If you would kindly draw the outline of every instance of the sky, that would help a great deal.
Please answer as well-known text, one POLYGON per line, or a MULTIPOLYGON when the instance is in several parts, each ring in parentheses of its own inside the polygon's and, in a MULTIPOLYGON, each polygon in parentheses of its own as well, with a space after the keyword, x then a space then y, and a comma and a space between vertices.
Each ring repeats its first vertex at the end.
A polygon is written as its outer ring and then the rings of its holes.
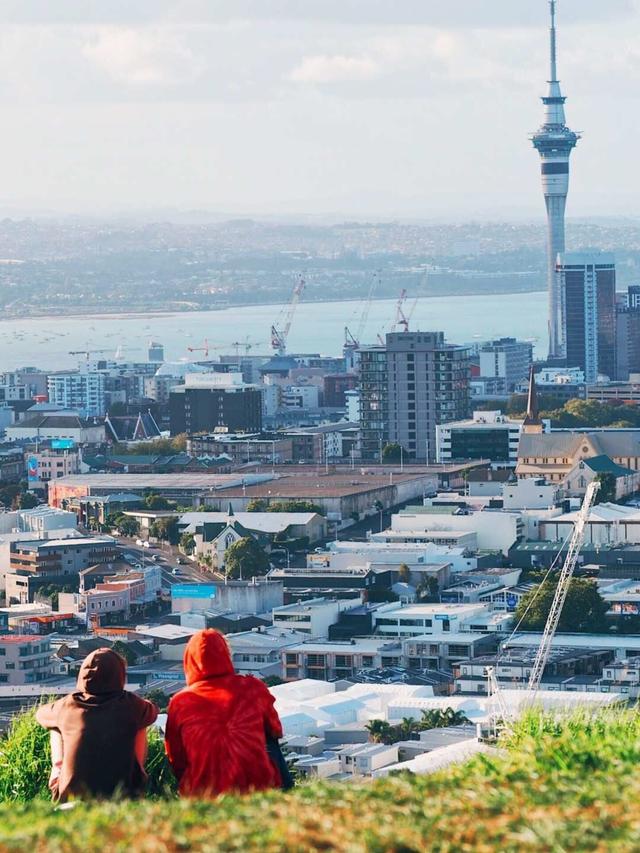
MULTIPOLYGON (((548 65, 547 0, 54 0, 2 0, 0 7, 0 212, 66 212, 89 213, 202 210, 233 215, 450 219, 543 217, 537 157, 527 137, 540 124, 548 65)), ((567 124, 584 135, 573 155, 569 217, 637 215, 640 181, 636 160, 640 139, 640 0, 558 0, 559 74, 566 97, 567 124)))

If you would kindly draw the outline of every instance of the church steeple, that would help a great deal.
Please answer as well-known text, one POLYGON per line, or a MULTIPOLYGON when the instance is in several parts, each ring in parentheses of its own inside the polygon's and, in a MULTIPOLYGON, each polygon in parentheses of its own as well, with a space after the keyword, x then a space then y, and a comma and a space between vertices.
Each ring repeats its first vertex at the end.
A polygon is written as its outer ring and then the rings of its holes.
POLYGON ((527 401, 527 409, 526 416, 523 423, 523 433, 543 433, 543 425, 539 415, 539 407, 534 368, 531 364, 529 379, 529 385, 527 401))

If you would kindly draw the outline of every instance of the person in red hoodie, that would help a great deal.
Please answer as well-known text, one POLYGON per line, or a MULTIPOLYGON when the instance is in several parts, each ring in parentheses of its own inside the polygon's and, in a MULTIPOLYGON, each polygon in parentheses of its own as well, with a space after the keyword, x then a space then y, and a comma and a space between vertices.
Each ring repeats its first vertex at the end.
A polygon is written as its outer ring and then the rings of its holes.
POLYGON ((274 698, 264 683, 255 677, 236 675, 227 641, 218 631, 208 629, 199 632, 190 639, 184 654, 184 665, 187 687, 174 695, 169 704, 165 738, 167 756, 179 784, 179 791, 183 796, 213 797, 227 792, 242 793, 281 787, 282 779, 279 771, 267 752, 267 740, 282 737, 282 727, 274 705, 274 698))

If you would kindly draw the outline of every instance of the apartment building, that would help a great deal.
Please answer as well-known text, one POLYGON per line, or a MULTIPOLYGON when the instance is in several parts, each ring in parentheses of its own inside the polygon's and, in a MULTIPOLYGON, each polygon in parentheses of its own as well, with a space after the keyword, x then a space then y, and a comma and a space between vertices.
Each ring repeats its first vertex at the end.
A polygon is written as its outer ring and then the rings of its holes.
POLYGON ((385 346, 365 347, 360 350, 360 408, 361 452, 364 459, 380 459, 384 444, 391 442, 400 444, 409 457, 424 461, 433 461, 436 456, 436 425, 459 420, 468 416, 470 395, 470 373, 468 349, 445 343, 444 332, 412 333, 387 333, 385 346))
POLYGON ((346 642, 336 641, 307 642, 291 646, 281 653, 282 667, 282 677, 289 681, 306 678, 320 680, 329 680, 352 677, 359 669, 400 666, 402 662, 402 649, 399 641, 391 641, 380 638, 363 638, 346 642))
POLYGON ((46 680, 54 675, 51 645, 49 638, 23 635, 0 635, 0 685, 14 686, 38 683, 46 680))
POLYGON ((341 613, 361 604, 361 596, 351 598, 328 600, 324 598, 317 598, 305 600, 273 609, 273 627, 292 629, 305 634, 310 637, 323 638, 328 636, 329 628, 337 622, 341 613))

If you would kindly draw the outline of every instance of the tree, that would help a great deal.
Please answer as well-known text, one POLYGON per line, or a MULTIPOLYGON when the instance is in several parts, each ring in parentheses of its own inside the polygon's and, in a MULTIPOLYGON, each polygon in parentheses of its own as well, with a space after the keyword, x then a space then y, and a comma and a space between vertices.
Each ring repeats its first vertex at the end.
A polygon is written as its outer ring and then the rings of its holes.
POLYGON ((122 657, 126 661, 127 665, 134 665, 137 659, 136 654, 132 651, 128 645, 123 642, 118 640, 113 645, 111 649, 122 657))
POLYGON ((179 536, 179 529, 176 517, 166 517, 158 519, 151 524, 149 531, 151 536, 161 541, 166 541, 172 544, 177 544, 179 536))
POLYGON ((429 601, 433 602, 438 600, 439 588, 439 584, 437 578, 430 576, 428 576, 421 581, 416 590, 418 601, 429 601))
MULTIPOLYGON (((608 625, 606 617, 608 605, 599 593, 596 584, 592 580, 574 577, 571 581, 557 630, 568 632, 600 633, 607 630, 608 625)), ((523 596, 519 603, 515 613, 516 623, 520 623, 520 628, 525 631, 542 631, 546 623, 557 585, 557 578, 546 581, 523 596)))
POLYGON ((292 499, 292 500, 283 501, 272 503, 267 505, 266 510, 268 512, 305 513, 314 513, 324 515, 326 510, 321 506, 310 501, 292 499))
POLYGON ((616 502, 616 477, 610 472, 597 473, 594 480, 600 483, 600 487, 596 495, 595 503, 616 502))
POLYGON ((284 683, 283 679, 276 675, 269 675, 262 678, 262 682, 263 681, 267 687, 277 686, 284 683))
POLYGON ((121 514, 116 517, 115 526, 120 535, 132 538, 138 535, 140 528, 138 521, 135 518, 121 514))
POLYGON ((260 575, 264 575, 269 571, 270 565, 268 556, 264 550, 253 537, 243 537, 228 547, 224 555, 225 573, 228 577, 248 579, 260 575))
POLYGON ((169 701, 169 697, 160 688, 151 688, 144 694, 146 699, 154 703, 158 708, 161 713, 165 713, 167 710, 169 701))
POLYGON ((181 550, 186 554, 192 554, 195 549, 196 544, 194 536, 190 533, 183 533, 180 538, 180 542, 179 542, 181 550))
POLYGON ((387 743, 392 734, 393 728, 387 720, 375 719, 365 725, 365 729, 369 732, 369 740, 374 743, 387 743))
POLYGON ((439 709, 430 709, 422 711, 422 717, 416 728, 420 731, 466 724, 470 722, 464 713, 460 711, 455 711, 451 706, 443 710, 439 709))
POLYGON ((159 495, 151 494, 146 496, 144 501, 145 505, 148 509, 161 511, 174 508, 175 505, 167 499, 159 495))
POLYGON ((398 573, 399 575, 399 581, 403 583, 409 583, 411 575, 409 566, 404 562, 399 565, 398 573))
POLYGON ((385 444, 382 450, 382 462, 387 463, 391 463, 400 462, 404 455, 406 459, 407 454, 399 443, 392 442, 385 444))
POLYGON ((35 496, 32 492, 25 492, 20 495, 19 501, 19 505, 20 509, 29 509, 33 508, 37 506, 41 503, 40 499, 35 496))
POLYGON ((250 500, 247 504, 246 509, 247 512, 264 512, 268 511, 268 501, 259 498, 255 498, 250 500))

